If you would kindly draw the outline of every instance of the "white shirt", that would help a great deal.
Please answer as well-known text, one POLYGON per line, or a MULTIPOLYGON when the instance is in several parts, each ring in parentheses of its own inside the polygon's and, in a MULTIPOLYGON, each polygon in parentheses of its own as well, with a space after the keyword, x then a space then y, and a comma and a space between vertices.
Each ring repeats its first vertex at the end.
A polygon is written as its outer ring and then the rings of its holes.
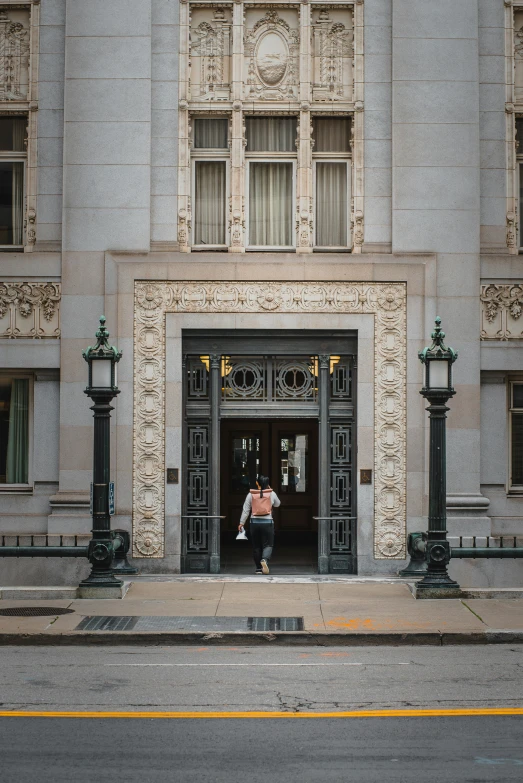
MULTIPOLYGON (((252 496, 249 491, 244 503, 240 521, 240 524, 243 525, 247 522, 251 514, 252 506, 252 496)), ((271 490, 271 507, 280 507, 281 502, 275 492, 271 490)), ((272 514, 267 514, 269 515, 256 516, 256 520, 263 521, 272 520, 272 514)))

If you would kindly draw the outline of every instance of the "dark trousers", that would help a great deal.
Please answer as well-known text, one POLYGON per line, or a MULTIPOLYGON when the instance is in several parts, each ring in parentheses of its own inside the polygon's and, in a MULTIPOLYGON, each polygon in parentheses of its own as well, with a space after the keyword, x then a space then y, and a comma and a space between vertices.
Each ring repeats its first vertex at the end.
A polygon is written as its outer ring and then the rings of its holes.
POLYGON ((267 562, 271 559, 274 543, 274 524, 272 520, 265 522, 251 522, 250 529, 251 537, 253 548, 253 557, 257 569, 261 569, 261 559, 265 559, 267 562))

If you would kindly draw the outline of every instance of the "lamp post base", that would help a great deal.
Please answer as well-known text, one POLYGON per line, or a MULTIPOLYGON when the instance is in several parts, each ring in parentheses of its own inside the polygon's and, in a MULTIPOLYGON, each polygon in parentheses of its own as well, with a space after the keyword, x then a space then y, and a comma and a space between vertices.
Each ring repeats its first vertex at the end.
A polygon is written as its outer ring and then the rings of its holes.
POLYGON ((107 598, 122 598, 125 592, 124 587, 124 583, 113 575, 112 571, 96 572, 93 568, 93 572, 84 580, 79 584, 78 591, 78 598, 104 599, 107 598))
POLYGON ((122 599, 127 591, 126 587, 122 581, 118 585, 94 586, 86 581, 81 583, 78 588, 77 597, 79 599, 122 599))
POLYGON ((452 598, 461 598, 462 592, 459 584, 448 576, 429 573, 425 575, 423 579, 418 582, 414 585, 413 592, 415 598, 431 599, 452 598))

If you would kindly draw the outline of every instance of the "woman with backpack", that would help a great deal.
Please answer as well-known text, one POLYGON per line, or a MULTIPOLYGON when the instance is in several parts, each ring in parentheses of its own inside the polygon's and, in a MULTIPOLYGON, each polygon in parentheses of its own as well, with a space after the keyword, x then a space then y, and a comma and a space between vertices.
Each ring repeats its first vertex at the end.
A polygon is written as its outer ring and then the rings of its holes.
POLYGON ((253 555, 256 567, 256 574, 269 574, 269 562, 272 555, 274 540, 274 523, 272 515, 272 507, 280 507, 280 501, 276 494, 270 487, 269 477, 259 475, 256 481, 257 490, 250 490, 245 500, 238 529, 242 531, 250 516, 250 530, 253 549, 253 555))

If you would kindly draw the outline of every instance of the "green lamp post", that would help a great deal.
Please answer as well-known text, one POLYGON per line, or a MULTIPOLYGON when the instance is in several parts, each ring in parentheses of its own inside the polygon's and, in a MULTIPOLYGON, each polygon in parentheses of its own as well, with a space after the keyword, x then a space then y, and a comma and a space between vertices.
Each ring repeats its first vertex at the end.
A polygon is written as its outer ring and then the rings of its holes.
POLYGON ((446 521, 446 414, 449 409, 445 404, 455 393, 452 383, 452 366, 459 354, 444 344, 445 333, 441 330, 441 318, 436 317, 434 330, 432 334, 432 345, 419 352, 419 358, 425 368, 425 382, 420 392, 430 404, 426 409, 429 413, 430 425, 429 488, 429 510, 426 549, 427 572, 423 579, 416 584, 416 593, 428 597, 441 597, 450 596, 451 592, 459 590, 459 584, 449 577, 447 568, 450 560, 450 546, 447 538, 446 521))
POLYGON ((116 595, 123 583, 113 575, 112 570, 115 547, 114 534, 111 530, 109 499, 110 485, 110 418, 113 408, 110 403, 120 392, 117 386, 117 365, 123 353, 108 344, 109 333, 105 326, 106 319, 102 315, 99 328, 96 333, 97 343, 93 346, 89 346, 82 354, 88 365, 88 385, 84 393, 91 398, 94 404, 91 408, 94 416, 93 480, 91 493, 92 503, 92 538, 89 544, 88 557, 92 567, 90 576, 80 584, 80 592, 83 597, 102 597, 116 595))

